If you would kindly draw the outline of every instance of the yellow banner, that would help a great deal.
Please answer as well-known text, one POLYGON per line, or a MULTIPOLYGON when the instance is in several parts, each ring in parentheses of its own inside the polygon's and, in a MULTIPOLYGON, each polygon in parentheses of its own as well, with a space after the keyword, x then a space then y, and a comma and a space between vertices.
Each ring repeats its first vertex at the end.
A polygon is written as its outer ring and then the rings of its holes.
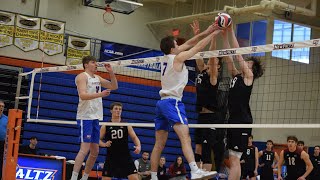
POLYGON ((79 37, 71 36, 70 35, 68 39, 67 58, 67 65, 70 65, 81 64, 82 58, 86 56, 90 55, 90 47, 91 43, 90 39, 79 37))
POLYGON ((39 32, 40 26, 40 18, 30 17, 21 15, 17 15, 16 22, 16 27, 14 44, 19 48, 24 51, 29 51, 33 50, 38 49, 39 45, 39 38, 40 30, 39 32))
POLYGON ((14 13, 4 12, 0 11, 0 19, 1 17, 0 26, 0 48, 3 47, 14 44, 13 43, 14 25, 15 19, 15 15, 14 13))
POLYGON ((66 23, 57 21, 45 19, 41 19, 41 23, 40 40, 40 44, 39 48, 47 54, 50 55, 54 55, 59 54, 63 52, 64 34, 65 24, 66 23))
POLYGON ((16 28, 15 37, 18 38, 26 38, 34 40, 39 40, 39 30, 30 30, 18 27, 16 28))
POLYGON ((71 48, 68 48, 67 53, 68 58, 81 58, 85 56, 89 56, 90 54, 90 50, 86 51, 79 50, 71 48))

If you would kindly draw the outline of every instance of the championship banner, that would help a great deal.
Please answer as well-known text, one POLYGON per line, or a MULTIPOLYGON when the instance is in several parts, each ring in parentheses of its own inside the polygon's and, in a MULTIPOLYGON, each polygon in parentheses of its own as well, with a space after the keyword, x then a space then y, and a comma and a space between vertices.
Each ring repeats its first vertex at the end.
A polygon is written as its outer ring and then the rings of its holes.
POLYGON ((14 44, 19 48, 24 51, 29 51, 33 50, 38 49, 39 45, 39 40, 40 18, 30 17, 21 15, 17 15, 16 26, 15 37, 14 44))
POLYGON ((82 64, 81 61, 82 61, 82 57, 90 55, 90 49, 91 43, 90 39, 80 37, 70 36, 69 35, 68 42, 67 55, 67 59, 66 63, 67 65, 71 65, 82 64))
POLYGON ((39 48, 43 51, 48 55, 52 56, 53 55, 59 54, 63 52, 64 34, 65 24, 66 23, 57 21, 45 19, 41 19, 40 42, 39 48))
POLYGON ((13 13, 6 12, 0 11, 0 48, 3 47, 14 44, 13 43, 14 25, 15 19, 15 14, 13 13))

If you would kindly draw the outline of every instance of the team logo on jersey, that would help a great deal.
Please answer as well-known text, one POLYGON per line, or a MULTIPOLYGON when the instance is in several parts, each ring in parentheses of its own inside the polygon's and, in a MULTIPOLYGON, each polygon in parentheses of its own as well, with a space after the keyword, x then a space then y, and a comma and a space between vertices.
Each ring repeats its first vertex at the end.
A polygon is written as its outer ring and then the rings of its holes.
POLYGON ((319 42, 319 40, 313 40, 313 44, 314 46, 318 46, 319 42))
POLYGON ((40 180, 54 180, 54 175, 56 174, 57 170, 51 169, 32 168, 30 167, 22 167, 18 165, 17 164, 16 171, 16 179, 19 180, 29 179, 40 180))

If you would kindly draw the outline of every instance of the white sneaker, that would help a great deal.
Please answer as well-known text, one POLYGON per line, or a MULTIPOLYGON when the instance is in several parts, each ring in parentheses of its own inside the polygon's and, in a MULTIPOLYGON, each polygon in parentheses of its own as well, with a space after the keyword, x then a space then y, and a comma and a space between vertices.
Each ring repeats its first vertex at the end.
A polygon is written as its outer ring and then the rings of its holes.
POLYGON ((191 173, 191 178, 192 180, 207 179, 213 178, 216 174, 217 176, 217 172, 215 171, 205 171, 201 169, 196 170, 198 171, 192 172, 191 173))

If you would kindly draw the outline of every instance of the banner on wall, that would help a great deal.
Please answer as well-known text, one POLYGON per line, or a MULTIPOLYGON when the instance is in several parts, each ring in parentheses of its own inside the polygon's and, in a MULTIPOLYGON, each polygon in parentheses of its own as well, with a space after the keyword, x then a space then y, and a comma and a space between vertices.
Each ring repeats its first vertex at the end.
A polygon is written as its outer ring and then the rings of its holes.
POLYGON ((13 44, 14 27, 15 19, 15 14, 13 13, 6 12, 0 11, 0 48, 3 47, 8 46, 13 44))
POLYGON ((16 26, 14 44, 19 48, 24 51, 31 51, 39 48, 39 36, 40 30, 39 32, 40 26, 40 18, 24 16, 22 15, 17 15, 16 22, 16 26))
POLYGON ((82 58, 82 57, 90 55, 90 49, 91 43, 90 39, 84 38, 83 37, 69 36, 68 39, 67 57, 67 61, 66 64, 69 65, 81 64, 82 58))
POLYGON ((63 52, 64 34, 65 27, 65 23, 57 21, 45 19, 41 19, 40 42, 39 48, 43 51, 48 55, 52 56, 53 55, 59 54, 63 52))

